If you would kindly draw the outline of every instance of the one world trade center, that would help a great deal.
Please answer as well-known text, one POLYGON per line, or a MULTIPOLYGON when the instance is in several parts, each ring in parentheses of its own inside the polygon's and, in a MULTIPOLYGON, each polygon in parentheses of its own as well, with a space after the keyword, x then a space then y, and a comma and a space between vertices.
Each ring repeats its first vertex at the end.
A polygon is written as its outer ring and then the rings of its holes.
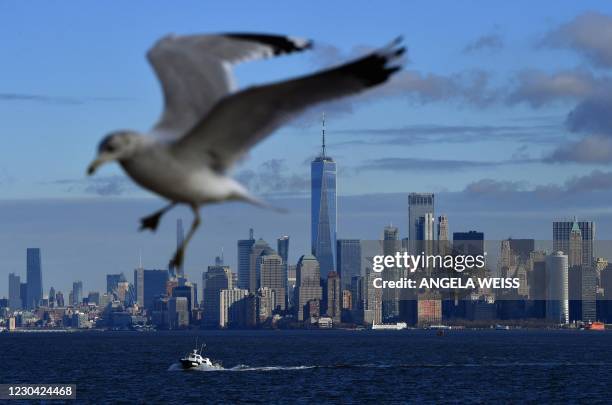
POLYGON ((325 117, 323 114, 322 141, 321 153, 311 163, 311 244, 312 254, 319 260, 321 277, 326 279, 328 273, 336 270, 336 239, 337 217, 336 172, 336 164, 332 158, 326 155, 325 144, 325 117))

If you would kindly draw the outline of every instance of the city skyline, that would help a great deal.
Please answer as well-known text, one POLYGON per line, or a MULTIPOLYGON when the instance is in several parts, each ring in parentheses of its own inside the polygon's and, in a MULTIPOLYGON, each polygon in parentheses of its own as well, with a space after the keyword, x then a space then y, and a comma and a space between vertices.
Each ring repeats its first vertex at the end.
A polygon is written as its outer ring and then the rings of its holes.
MULTIPOLYGON (((606 255, 610 247, 607 240, 596 240, 601 242, 599 252, 595 245, 595 221, 579 221, 575 215, 572 219, 568 216, 564 221, 559 218, 552 219, 552 238, 539 240, 534 238, 516 239, 511 236, 506 239, 496 239, 485 238, 485 232, 475 230, 452 232, 452 239, 461 251, 473 249, 474 241, 481 241, 476 250, 482 252, 486 251, 485 245, 495 246, 496 242, 509 241, 515 248, 525 241, 535 242, 539 249, 544 249, 550 253, 561 251, 572 256, 571 236, 567 229, 579 227, 585 230, 581 245, 579 265, 587 265, 595 260, 597 253, 606 255), (469 241, 469 248, 461 247, 462 240, 469 241)), ((241 249, 246 250, 242 255, 246 261, 246 270, 240 278, 240 266, 226 265, 223 261, 224 253, 223 248, 216 257, 213 264, 205 264, 200 274, 202 278, 210 268, 227 268, 236 278, 234 286, 255 292, 260 286, 260 264, 258 257, 279 257, 282 270, 287 278, 287 266, 295 265, 299 260, 291 261, 293 257, 300 257, 309 253, 289 249, 289 235, 282 235, 277 238, 277 250, 272 249, 266 240, 262 238, 254 239, 254 228, 249 228, 249 239, 236 240, 237 263, 241 262, 241 249)), ((399 227, 385 225, 379 231, 380 239, 338 239, 338 248, 349 249, 344 254, 349 264, 349 274, 354 275, 356 263, 364 259, 362 243, 373 241, 397 241, 397 246, 401 246, 399 227), (353 252, 350 246, 356 242, 359 260, 352 259, 353 252)), ((67 284, 72 284, 72 288, 63 288, 57 283, 42 284, 40 297, 47 296, 46 292, 49 288, 73 293, 77 284, 79 297, 70 298, 68 302, 78 302, 89 292, 109 291, 109 285, 116 284, 120 281, 126 281, 125 270, 117 270, 117 273, 103 273, 106 288, 84 288, 82 280, 72 280, 67 284)), ((8 274, 9 281, 5 298, 11 300, 10 287, 15 279, 21 279, 21 284, 27 283, 29 272, 34 280, 36 291, 36 279, 43 279, 42 264, 43 260, 40 248, 26 248, 26 257, 25 276, 16 271, 8 274)), ((141 271, 165 271, 168 277, 175 277, 187 279, 197 279, 199 275, 192 276, 174 273, 170 266, 164 269, 163 265, 148 267, 143 266, 141 252, 138 265, 126 271, 130 275, 134 271, 134 283, 137 292, 136 272, 141 271)), ((339 273, 344 281, 346 276, 341 270, 345 265, 338 262, 333 271, 339 273)), ((438 234, 432 241, 444 242, 448 239, 440 239, 438 234)), ((496 252, 489 252, 489 259, 497 258, 496 252)), ((31 301, 30 295, 34 293, 26 291, 28 297, 23 303, 31 301)), ((360 275, 365 276, 362 265, 359 263, 360 275)), ((443 216, 448 231, 448 216, 443 216)), ((403 238, 404 242, 409 240, 408 234, 403 238)), ((135 300, 141 302, 143 298, 139 297, 135 300)), ((342 287, 350 285, 343 282, 342 287)), ((489 261, 489 266, 496 266, 489 261)), ((322 275, 322 280, 327 277, 322 275)))
MULTIPOLYGON (((604 28, 612 24, 606 6, 588 2, 556 6, 558 13, 551 17, 546 5, 534 5, 528 18, 510 7, 504 17, 484 3, 467 7, 448 5, 460 15, 469 11, 472 21, 470 28, 450 22, 442 32, 434 27, 430 5, 393 3, 397 14, 374 8, 368 10, 369 21, 390 20, 379 29, 364 31, 363 10, 349 10, 345 35, 338 36, 334 24, 307 13, 297 22, 292 11, 279 9, 269 16, 260 9, 252 13, 265 19, 244 28, 310 36, 322 46, 311 55, 278 59, 267 74, 256 64, 238 72, 242 85, 252 84, 256 79, 311 70, 359 53, 363 46, 378 45, 403 32, 409 47, 407 74, 378 95, 378 101, 366 97, 347 104, 322 106, 259 146, 237 171, 238 178, 256 193, 290 212, 285 216, 241 205, 206 208, 202 233, 193 240, 197 248, 186 258, 185 271, 192 279, 214 259, 221 249, 234 247, 236 236, 252 226, 268 242, 288 233, 292 239, 291 262, 312 249, 308 227, 308 166, 319 149, 319 115, 327 110, 330 155, 342 163, 338 172, 338 239, 378 239, 380 224, 399 224, 401 237, 407 237, 404 197, 411 192, 435 192, 437 212, 452 218, 451 230, 481 229, 493 239, 530 236, 548 240, 547 222, 552 218, 578 216, 598 222, 598 238, 612 240, 612 216, 606 204, 612 197, 605 127, 598 128, 602 138, 569 119, 571 111, 583 112, 594 94, 606 83, 606 62, 592 44, 567 45, 586 26, 604 28), (430 48, 429 43, 446 35, 445 47, 430 48), (521 18, 520 31, 510 22, 521 18), (571 149, 585 152, 573 157, 571 149)), ((80 178, 85 163, 92 157, 91 143, 102 133, 125 122, 148 122, 159 110, 160 98, 142 52, 160 36, 172 31, 204 31, 228 28, 226 19, 193 18, 178 10, 160 25, 151 17, 136 33, 123 23, 115 28, 125 47, 106 51, 113 61, 118 50, 130 75, 129 81, 84 49, 81 60, 46 58, 56 80, 24 80, 32 57, 43 51, 43 44, 8 18, 1 28, 24 34, 7 45, 7 71, 14 80, 0 97, 7 119, 2 125, 8 133, 20 133, 3 148, 0 170, 0 220, 7 231, 0 236, 0 276, 4 279, 12 272, 23 275, 23 250, 39 245, 45 253, 45 272, 66 290, 75 279, 87 285, 102 286, 105 272, 132 271, 141 251, 146 268, 161 268, 167 266, 167 252, 175 242, 172 232, 177 218, 189 218, 184 209, 167 216, 155 238, 135 232, 138 217, 144 210, 157 209, 162 202, 138 191, 110 168, 98 181, 80 178), (27 147, 33 139, 48 145, 49 155, 27 147), (76 109, 89 125, 71 120, 76 109), (23 119, 25 109, 40 120, 23 119), (106 92, 118 88, 126 90, 118 96, 106 92), (100 69, 94 69, 84 61, 96 61, 100 69), (26 44, 31 53, 18 52, 26 44), (40 137, 52 130, 54 137, 40 137), (74 76, 82 86, 73 86, 74 76), (74 69, 64 69, 68 61, 74 69)), ((92 23, 78 6, 48 10, 50 16, 62 9, 62 15, 31 26, 38 38, 51 38, 48 32, 63 32, 62 18, 92 23)), ((65 41, 54 45, 62 55, 80 54, 80 43, 68 35, 65 41)), ((83 28, 81 38, 96 41, 97 31, 83 28)), ((143 10, 124 6, 122 13, 126 18, 143 10)), ((2 16, 26 12, 17 4, 2 16)), ((228 8, 216 5, 216 14, 223 16, 228 8)), ((234 255, 228 255, 227 264, 236 268, 234 255)), ((7 286, 1 284, 0 294, 8 295, 7 286)), ((99 13, 112 13, 113 5, 99 13)))
MULTIPOLYGON (((107 269, 106 267, 103 273, 97 273, 93 274, 89 273, 84 274, 78 273, 75 277, 47 285, 43 282, 43 294, 45 294, 49 287, 52 286, 59 290, 70 291, 69 287, 75 280, 88 279, 85 290, 83 294, 89 291, 104 291, 104 286, 106 282, 106 274, 121 272, 125 274, 129 274, 135 269, 140 267, 154 269, 168 268, 168 264, 163 264, 164 260, 157 262, 148 261, 146 265, 142 265, 142 248, 138 252, 134 252, 134 266, 123 264, 117 268, 107 269), (93 284, 91 281, 93 279, 99 280, 93 284)), ((509 233, 504 231, 496 233, 495 230, 500 229, 493 224, 493 228, 480 228, 474 223, 465 222, 465 218, 457 217, 451 217, 451 219, 457 219, 457 223, 453 222, 448 226, 451 234, 456 233, 457 229, 461 226, 461 232, 467 232, 476 229, 483 229, 488 241, 496 241, 503 240, 507 238, 526 237, 532 237, 532 239, 551 242, 554 250, 555 242, 553 237, 556 231, 554 225, 551 233, 550 224, 562 223, 560 215, 549 219, 544 227, 544 231, 549 234, 549 237, 537 238, 532 235, 523 233, 518 235, 509 233), (494 235, 492 238, 487 235, 494 235)), ((306 238, 298 234, 295 239, 299 240, 297 246, 292 243, 293 248, 288 250, 289 264, 295 264, 300 256, 307 253, 309 250, 306 238), (299 242, 303 242, 304 248, 300 251, 299 242)), ((259 238, 268 243, 268 240, 274 241, 287 236, 285 231, 281 229, 279 233, 275 235, 269 231, 265 233, 266 237, 257 236, 254 229, 250 227, 249 231, 255 238, 251 243, 255 243, 259 238)), ((212 259, 207 262, 201 262, 194 270, 193 265, 189 271, 185 273, 188 278, 196 280, 199 276, 199 272, 205 271, 206 267, 214 263, 216 259, 212 259)), ((355 240, 378 240, 383 236, 381 230, 384 225, 376 223, 369 232, 370 237, 362 238, 355 238, 355 240)), ((238 262, 231 259, 237 255, 230 254, 227 263, 234 273, 239 274, 239 268, 237 265, 238 262)), ((398 227, 398 238, 408 239, 409 235, 406 227, 398 227)), ((22 273, 18 270, 7 272, 4 277, 7 277, 9 273, 14 273, 21 277, 24 281, 27 276, 27 266, 24 265, 24 272, 22 273)), ((179 217, 174 224, 169 224, 170 232, 174 232, 176 239, 177 235, 177 225, 181 219, 179 217)), ((601 232, 603 227, 598 227, 597 239, 600 241, 612 240, 610 238, 602 237, 601 232)), ((213 251, 209 253, 216 258, 223 254, 224 246, 221 246, 218 251, 213 251)), ((577 218, 571 215, 564 215, 565 221, 571 225, 577 218)), ((8 285, 5 288, 5 292, 2 291, 2 284, 0 284, 0 296, 9 296, 8 285)), ((233 239, 233 235, 229 235, 233 242, 228 244, 231 252, 236 246, 236 239, 233 239)), ((589 217, 587 221, 579 220, 581 227, 593 223, 589 217)), ((592 239, 589 248, 589 252, 593 252, 592 239)), ((310 222, 308 218, 304 216, 303 221, 310 222)), ((51 276, 50 280, 58 280, 55 276, 51 276)), ((592 236, 594 233, 591 229, 588 234, 592 236)), ((592 225, 588 225, 590 229, 595 227, 592 225)), ((393 223, 393 221, 386 221, 385 223, 393 223)), ((404 213, 410 210, 404 209, 404 213)), ((338 238, 339 242, 344 238, 338 238)), ((45 271, 45 277, 49 277, 47 274, 45 271)), ((253 246, 249 244, 248 249, 253 246)), ((449 216, 445 215, 448 221, 449 216)), ((395 197, 401 199, 401 196, 395 197)), ((29 251, 30 247, 25 249, 29 251)), ((248 286, 243 288, 249 289, 248 286)), ((405 218, 408 219, 408 214, 405 218)), ((438 196, 436 200, 438 203, 438 196)))
MULTIPOLYGON (((173 273, 171 269, 145 269, 141 262, 133 272, 133 285, 122 274, 106 274, 106 293, 90 290, 86 296, 82 280, 73 281, 66 307, 62 291, 51 286, 48 295, 42 293, 42 259, 40 248, 28 248, 26 252, 27 273, 25 284, 14 272, 9 275, 10 295, 0 301, 0 309, 14 313, 10 328, 32 325, 86 329, 91 327, 130 328, 150 327, 177 329, 193 327, 271 327, 275 325, 329 328, 344 325, 390 325, 400 321, 423 327, 440 324, 441 320, 490 322, 496 319, 516 319, 539 323, 595 322, 612 316, 609 306, 612 268, 609 242, 604 253, 595 250, 595 223, 574 218, 568 221, 552 220, 553 238, 547 248, 533 239, 506 239, 493 248, 501 251, 497 262, 490 254, 484 275, 498 274, 519 281, 515 291, 503 289, 497 292, 481 285, 457 302, 457 296, 444 298, 445 290, 430 289, 411 291, 376 287, 377 273, 372 271, 372 255, 384 254, 391 257, 403 251, 414 253, 411 238, 400 239, 399 228, 389 224, 382 228, 382 240, 374 241, 355 240, 360 245, 358 262, 350 258, 352 251, 342 252, 342 261, 334 271, 323 274, 316 256, 304 253, 294 266, 288 262, 289 238, 286 234, 277 239, 278 254, 264 239, 254 239, 253 229, 249 229, 249 239, 237 241, 238 261, 246 254, 240 250, 248 246, 248 270, 241 276, 223 263, 223 251, 202 275, 202 303, 198 299, 198 285, 180 273, 173 273), (240 278, 247 278, 248 289, 238 288, 240 278), (344 271, 350 274, 350 287, 342 282, 344 271), (594 251, 604 256, 594 258, 594 251)), ((487 255, 485 234, 479 230, 454 232, 451 244, 446 238, 431 239, 425 250, 432 253, 459 255, 487 255)), ((416 231, 423 225, 423 218, 433 218, 433 194, 412 194, 408 198, 416 231), (421 209, 422 202, 429 208, 421 209)), ((381 280, 400 280, 402 269, 390 266, 381 280)), ((429 277, 439 270, 422 264, 418 267, 429 277)), ((345 250, 352 240, 340 240, 338 246, 345 250)))

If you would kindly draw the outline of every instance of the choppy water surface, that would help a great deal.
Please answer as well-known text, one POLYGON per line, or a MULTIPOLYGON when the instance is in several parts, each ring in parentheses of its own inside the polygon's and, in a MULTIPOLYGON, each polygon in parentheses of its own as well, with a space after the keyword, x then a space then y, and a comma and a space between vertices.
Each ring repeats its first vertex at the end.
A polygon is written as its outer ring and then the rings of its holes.
POLYGON ((562 401, 607 401, 612 383, 612 332, 563 331, 471 331, 450 331, 441 337, 429 331, 221 331, 144 333, 122 332, 0 334, 1 360, 0 383, 72 383, 77 385, 77 398, 83 401, 100 403, 120 400, 152 403, 271 402, 405 402, 562 401), (177 360, 194 346, 196 339, 207 344, 205 352, 219 367, 182 370, 177 360))

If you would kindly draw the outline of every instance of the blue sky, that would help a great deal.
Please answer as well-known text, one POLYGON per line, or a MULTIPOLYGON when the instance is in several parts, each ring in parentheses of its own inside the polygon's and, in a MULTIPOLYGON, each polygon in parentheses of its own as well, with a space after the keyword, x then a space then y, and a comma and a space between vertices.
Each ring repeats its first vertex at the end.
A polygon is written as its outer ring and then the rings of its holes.
MULTIPOLYGON (((0 43, 3 78, 0 82, 0 196, 11 210, 17 210, 14 200, 43 207, 63 202, 89 204, 143 201, 143 212, 123 217, 112 235, 117 244, 104 242, 105 249, 92 249, 87 257, 62 246, 82 237, 93 240, 102 219, 76 222, 65 210, 57 221, 74 230, 69 239, 25 219, 11 223, 10 247, 0 248, 0 281, 11 271, 23 272, 25 246, 49 244, 49 254, 59 257, 49 272, 67 286, 84 266, 94 266, 95 276, 81 276, 99 289, 104 267, 91 263, 113 255, 112 266, 130 267, 137 250, 173 240, 172 235, 143 236, 134 232, 138 217, 157 207, 155 198, 131 185, 116 167, 104 167, 95 179, 85 179, 84 172, 102 135, 120 127, 146 131, 157 118, 163 104, 157 80, 143 55, 160 36, 170 33, 250 31, 290 34, 314 39, 316 46, 313 52, 238 66, 236 73, 241 86, 299 75, 336 63, 384 44, 401 33, 409 50, 405 71, 384 88, 350 100, 316 108, 258 145, 235 173, 257 192, 267 197, 306 197, 309 172, 308 160, 317 153, 320 140, 319 113, 327 111, 328 151, 339 163, 338 191, 341 197, 431 191, 450 194, 441 206, 452 212, 451 200, 469 195, 476 207, 502 205, 510 201, 530 201, 511 214, 525 219, 533 215, 547 225, 554 215, 580 215, 604 222, 609 214, 606 204, 584 207, 563 199, 567 193, 581 192, 598 201, 611 189, 612 125, 604 119, 611 103, 601 93, 608 88, 612 33, 612 4, 594 1, 502 2, 479 1, 463 2, 352 1, 324 2, 179 2, 48 2, 0 1, 0 43), (557 196, 554 210, 546 211, 551 202, 541 196, 557 196), (70 254, 69 266, 61 263, 70 254)), ((247 232, 236 225, 219 244, 210 239, 204 253, 195 253, 190 264, 195 274, 206 266, 224 243, 229 256, 235 255, 231 242, 247 232)), ((372 222, 360 229, 341 219, 340 236, 377 239, 380 230, 372 222)), ((308 240, 307 217, 302 227, 290 228, 295 241, 308 240)), ((151 257, 150 267, 163 267, 172 248, 151 257)), ((549 229, 530 227, 524 236, 548 237, 549 229)), ((508 234, 504 229, 482 229, 498 238, 508 234)), ((261 230, 270 241, 283 229, 261 230)), ((404 224, 406 219, 390 213, 389 221, 404 224)), ((467 218, 456 218, 455 223, 471 223, 467 218)), ((387 219, 377 216, 381 230, 387 219)), ((499 213, 502 223, 509 215, 499 213)), ((485 227, 474 219, 474 227, 485 227)), ((605 227, 599 235, 610 235, 605 227)))

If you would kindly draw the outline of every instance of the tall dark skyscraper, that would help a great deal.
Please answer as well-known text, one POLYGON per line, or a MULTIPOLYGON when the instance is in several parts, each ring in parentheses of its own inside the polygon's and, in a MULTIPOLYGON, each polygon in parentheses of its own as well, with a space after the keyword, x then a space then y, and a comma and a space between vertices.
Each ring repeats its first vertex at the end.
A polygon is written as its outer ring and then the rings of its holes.
POLYGON ((327 303, 327 309, 326 314, 332 318, 334 323, 339 323, 341 320, 342 298, 342 292, 341 281, 339 275, 335 272, 329 272, 327 280, 327 295, 326 299, 327 303))
POLYGON ((594 266, 593 247, 595 231, 595 223, 588 221, 578 221, 575 217, 570 221, 553 221, 553 250, 562 252, 568 257, 568 285, 569 307, 569 321, 591 321, 596 320, 597 275, 594 266))
POLYGON ((142 307, 144 304, 144 268, 142 267, 142 263, 140 263, 139 267, 134 270, 133 284, 135 292, 135 299, 137 304, 142 307))
POLYGON ((249 231, 249 239, 242 240, 238 240, 237 245, 237 254, 238 288, 248 290, 249 288, 250 276, 249 278, 250 262, 250 256, 252 247, 255 243, 254 234, 252 227, 249 231))
POLYGON ((410 241, 433 240, 434 238, 434 212, 434 193, 410 193, 408 197, 409 235, 410 241))
POLYGON ((284 236, 279 237, 277 241, 277 249, 278 255, 282 258, 285 265, 288 263, 289 249, 289 236, 284 235, 284 236))
POLYGON ((20 289, 21 284, 20 277, 14 273, 10 273, 8 277, 9 299, 9 308, 14 310, 22 308, 22 301, 20 289))
POLYGON ((49 307, 53 308, 54 306, 55 308, 56 296, 56 292, 54 288, 55 287, 50 287, 48 298, 49 302, 49 307))
POLYGON ((203 298, 204 324, 210 327, 215 327, 219 326, 220 318, 220 294, 222 290, 233 289, 231 271, 228 266, 218 266, 209 266, 206 273, 203 273, 202 277, 203 285, 203 298))
POLYGON ((583 243, 582 244, 582 266, 593 266, 593 243, 595 236, 595 226, 594 222, 588 221, 577 221, 575 217, 573 220, 563 221, 553 221, 553 251, 561 251, 568 256, 570 252, 570 237, 575 224, 579 228, 583 243))
MULTIPOLYGON (((382 316, 384 321, 392 322, 397 320, 399 316, 400 290, 392 288, 385 288, 382 292, 382 316)), ((399 228, 389 225, 383 229, 383 241, 382 250, 383 255, 387 255, 392 256, 401 250, 401 242, 399 239, 399 228)), ((401 278, 402 272, 396 267, 387 267, 381 274, 384 280, 390 280, 388 281, 398 280, 401 278)))
POLYGON ((312 253, 319 261, 321 277, 327 278, 327 273, 336 269, 336 241, 337 217, 336 172, 336 164, 332 158, 326 155, 325 144, 325 119, 323 115, 322 142, 321 153, 311 163, 311 247, 312 253))
POLYGON ((41 253, 39 248, 27 248, 27 292, 26 309, 35 309, 42 297, 43 292, 42 281, 41 253))
POLYGON ((468 232, 453 232, 453 248, 459 252, 463 254, 476 255, 484 255, 484 232, 470 231, 468 232))
POLYGON ((351 287, 352 277, 361 275, 361 244, 359 239, 337 239, 337 271, 340 276, 341 280, 342 289, 347 289, 348 291, 351 287))
POLYGON ((509 238, 509 244, 511 251, 519 257, 519 260, 524 263, 528 261, 531 253, 535 251, 535 239, 515 239, 509 238))
POLYGON ((166 283, 168 279, 168 270, 149 270, 145 269, 142 270, 143 276, 143 299, 144 307, 149 311, 153 310, 154 302, 155 298, 166 295, 166 283))
POLYGON ((284 283, 285 293, 289 290, 287 283, 288 282, 287 278, 289 265, 289 236, 285 235, 278 238, 277 243, 277 251, 278 255, 282 258, 283 262, 283 270, 285 277, 284 283))
POLYGON ((83 299, 83 285, 82 281, 74 281, 73 284, 72 291, 72 295, 73 299, 71 303, 73 305, 77 305, 81 303, 83 299))
POLYGON ((21 282, 20 285, 20 292, 21 302, 22 300, 21 308, 27 308, 27 283, 21 282))

